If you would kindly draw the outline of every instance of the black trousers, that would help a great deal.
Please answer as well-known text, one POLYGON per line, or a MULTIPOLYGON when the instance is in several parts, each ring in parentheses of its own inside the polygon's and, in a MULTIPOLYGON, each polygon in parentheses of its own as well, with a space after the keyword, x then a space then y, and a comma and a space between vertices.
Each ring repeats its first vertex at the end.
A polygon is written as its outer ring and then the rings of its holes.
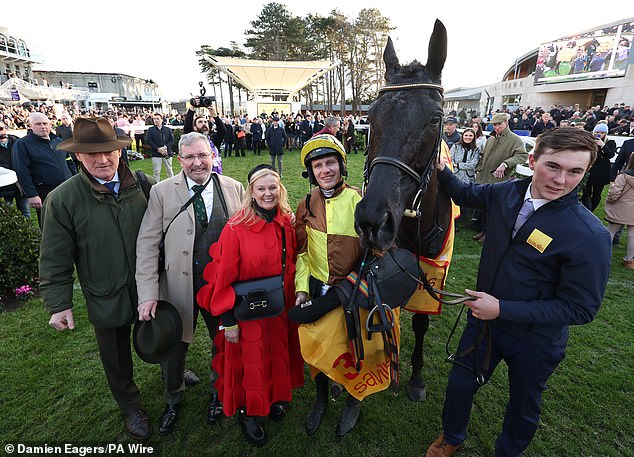
POLYGON ((124 414, 140 407, 141 405, 139 390, 133 379, 133 368, 131 350, 131 325, 128 325, 111 329, 106 329, 94 328, 95 333, 102 363, 108 384, 112 394, 120 409, 124 414))
POLYGON ((164 382, 165 390, 164 392, 166 403, 170 405, 176 405, 181 403, 183 399, 185 388, 183 373, 184 375, 185 360, 189 344, 181 341, 178 351, 169 359, 160 363, 161 371, 164 382))
POLYGON ((605 185, 603 184, 592 184, 586 183, 583 189, 581 197, 581 203, 587 208, 591 211, 594 211, 598 207, 602 197, 602 192, 605 185))
POLYGON ((254 140, 253 143, 253 148, 254 154, 261 154, 262 145, 262 141, 260 140, 254 140))
MULTIPOLYGON (((37 186, 36 189, 43 205, 45 200, 48 195, 56 186, 47 186, 41 185, 43 186, 37 186)), ((41 208, 36 208, 36 216, 37 214, 38 223, 41 230, 42 224, 41 208)))
MULTIPOLYGON (((165 387, 164 394, 166 403, 172 405, 182 403, 185 389, 183 376, 189 344, 181 341, 179 349, 171 358, 161 363, 161 372, 165 387)), ((199 307, 195 302, 193 305, 193 331, 195 332, 199 314, 201 314, 206 325, 210 339, 212 351, 212 357, 215 356, 216 351, 212 341, 218 332, 220 318, 214 316, 208 311, 199 307)), ((211 371, 209 380, 211 392, 216 392, 213 384, 217 378, 217 374, 212 370, 210 362, 210 367, 211 371)))

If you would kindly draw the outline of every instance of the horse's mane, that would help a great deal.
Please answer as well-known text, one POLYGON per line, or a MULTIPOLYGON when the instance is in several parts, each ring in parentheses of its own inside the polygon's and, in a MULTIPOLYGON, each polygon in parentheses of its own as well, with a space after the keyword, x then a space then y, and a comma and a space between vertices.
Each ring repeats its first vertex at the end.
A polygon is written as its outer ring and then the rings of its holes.
POLYGON ((390 84, 404 84, 423 80, 438 83, 440 83, 440 75, 435 75, 424 65, 417 60, 413 60, 412 62, 400 66, 397 73, 393 75, 390 81, 390 84))

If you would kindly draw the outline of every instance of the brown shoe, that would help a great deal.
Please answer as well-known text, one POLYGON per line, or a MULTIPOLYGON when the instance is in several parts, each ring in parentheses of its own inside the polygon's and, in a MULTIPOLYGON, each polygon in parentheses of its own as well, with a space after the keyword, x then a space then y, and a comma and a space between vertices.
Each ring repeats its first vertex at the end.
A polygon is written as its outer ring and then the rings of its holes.
POLYGON ((480 239, 476 240, 479 242, 477 243, 483 244, 485 242, 486 236, 487 235, 483 235, 480 239))
POLYGON ((430 446, 427 450, 425 456, 428 457, 447 457, 453 455, 458 449, 461 445, 452 445, 446 442, 445 439, 444 434, 441 434, 430 446))
POLYGON ((152 435, 152 428, 148 414, 142 408, 137 408, 137 409, 124 413, 124 421, 126 433, 132 438, 139 441, 145 441, 152 435))
POLYGON ((634 269, 634 259, 630 260, 623 259, 623 264, 625 268, 630 269, 634 269))
POLYGON ((472 236, 472 239, 478 241, 485 236, 485 234, 484 232, 480 232, 475 235, 472 236))

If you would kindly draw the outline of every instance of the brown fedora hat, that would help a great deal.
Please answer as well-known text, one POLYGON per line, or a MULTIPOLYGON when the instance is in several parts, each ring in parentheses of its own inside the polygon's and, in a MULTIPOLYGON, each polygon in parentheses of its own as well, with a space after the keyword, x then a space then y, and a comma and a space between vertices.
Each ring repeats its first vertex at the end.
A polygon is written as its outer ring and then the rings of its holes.
POLYGON ((118 137, 107 119, 103 117, 93 117, 91 118, 79 118, 75 121, 72 138, 62 142, 57 147, 62 150, 70 152, 83 153, 89 153, 110 152, 130 145, 132 139, 125 137, 118 137))

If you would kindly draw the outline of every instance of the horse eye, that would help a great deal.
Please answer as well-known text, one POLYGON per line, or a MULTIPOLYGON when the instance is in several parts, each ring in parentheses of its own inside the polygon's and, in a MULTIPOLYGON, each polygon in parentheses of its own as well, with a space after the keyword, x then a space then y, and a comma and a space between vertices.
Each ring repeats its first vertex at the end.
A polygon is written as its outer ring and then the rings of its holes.
POLYGON ((442 118, 440 115, 435 115, 431 120, 430 124, 431 123, 433 125, 437 125, 441 122, 442 118))

